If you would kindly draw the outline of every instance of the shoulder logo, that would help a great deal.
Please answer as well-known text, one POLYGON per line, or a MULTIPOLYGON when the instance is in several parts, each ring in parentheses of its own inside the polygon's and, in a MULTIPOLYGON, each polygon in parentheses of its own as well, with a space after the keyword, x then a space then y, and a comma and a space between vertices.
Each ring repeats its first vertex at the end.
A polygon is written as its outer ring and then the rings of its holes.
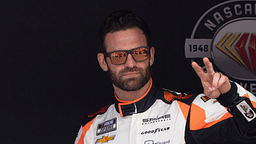
POLYGON ((243 101, 236 105, 236 106, 238 109, 247 120, 249 122, 256 118, 256 115, 252 108, 250 107, 246 101, 243 101))
POLYGON ((230 78, 230 79, 239 83, 248 90, 254 94, 256 94, 256 25, 256 0, 235 0, 233 1, 227 1, 219 4, 211 8, 203 14, 196 24, 191 35, 191 37, 186 39, 185 44, 185 53, 186 57, 195 61, 203 65, 200 58, 206 57, 210 58, 213 62, 216 69, 222 72, 230 78))

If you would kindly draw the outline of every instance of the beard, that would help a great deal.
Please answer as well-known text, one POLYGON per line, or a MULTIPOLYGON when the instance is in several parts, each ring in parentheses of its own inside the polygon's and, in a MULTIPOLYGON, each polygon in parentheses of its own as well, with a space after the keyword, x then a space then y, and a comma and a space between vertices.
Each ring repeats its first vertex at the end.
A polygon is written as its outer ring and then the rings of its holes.
POLYGON ((145 69, 136 67, 137 66, 130 68, 131 67, 126 67, 117 74, 116 72, 110 70, 110 68, 108 68, 108 73, 109 77, 114 85, 121 89, 125 91, 135 91, 141 89, 149 80, 151 76, 151 70, 149 64, 145 69), (124 73, 126 73, 127 72, 138 72, 139 74, 139 76, 137 77, 127 78, 123 78, 124 73))

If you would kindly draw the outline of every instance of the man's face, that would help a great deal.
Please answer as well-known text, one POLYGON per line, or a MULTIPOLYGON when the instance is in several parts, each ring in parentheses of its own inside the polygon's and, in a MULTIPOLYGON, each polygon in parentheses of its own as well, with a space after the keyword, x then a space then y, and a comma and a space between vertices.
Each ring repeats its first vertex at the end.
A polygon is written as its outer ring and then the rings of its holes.
MULTIPOLYGON (((113 65, 109 57, 106 57, 107 70, 111 80, 114 85, 119 88, 126 91, 135 91, 141 88, 147 83, 150 78, 151 74, 150 73, 150 65, 154 64, 152 59, 150 58, 154 56, 153 54, 146 60, 140 62, 136 62, 132 57, 129 53, 126 63, 119 65, 113 65)), ((129 29, 115 32, 107 34, 105 40, 106 52, 110 52, 118 50, 128 50, 142 46, 147 46, 147 43, 146 38, 142 31, 138 28, 131 28, 133 29, 129 29)))

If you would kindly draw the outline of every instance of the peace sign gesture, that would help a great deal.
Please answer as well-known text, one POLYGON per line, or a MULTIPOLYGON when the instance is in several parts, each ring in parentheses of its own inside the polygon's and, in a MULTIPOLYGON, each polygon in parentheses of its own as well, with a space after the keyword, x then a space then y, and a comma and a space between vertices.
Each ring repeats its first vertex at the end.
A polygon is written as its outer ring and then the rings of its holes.
POLYGON ((227 76, 224 75, 219 72, 215 72, 213 68, 212 64, 206 56, 204 59, 203 57, 203 61, 207 70, 207 72, 203 72, 205 71, 195 62, 192 62, 192 66, 200 78, 201 80, 202 85, 204 89, 204 94, 210 98, 217 98, 222 94, 226 93, 231 89, 231 85, 227 76))

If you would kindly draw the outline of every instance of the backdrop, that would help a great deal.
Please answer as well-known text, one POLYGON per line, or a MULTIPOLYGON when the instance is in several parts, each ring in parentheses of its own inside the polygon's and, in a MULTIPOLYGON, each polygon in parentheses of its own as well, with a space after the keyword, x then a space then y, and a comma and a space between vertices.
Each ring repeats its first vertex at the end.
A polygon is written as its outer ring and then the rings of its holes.
POLYGON ((147 21, 153 36, 153 44, 156 50, 155 61, 153 67, 153 80, 160 85, 171 90, 189 93, 201 92, 202 90, 200 81, 191 66, 191 61, 185 58, 184 49, 185 38, 189 38, 195 25, 198 20, 207 10, 224 1, 218 0, 211 1, 199 0, 108 0, 97 0, 93 1, 87 0, 25 0, 27 1, 2 0, 0 3, 0 14, 1 18, 0 29, 0 138, 0 144, 12 144, 16 143, 25 144, 68 144, 73 143, 80 126, 85 116, 98 110, 113 100, 113 89, 106 73, 102 71, 97 62, 97 39, 98 29, 105 18, 113 11, 124 8, 130 9, 142 17, 147 21))

